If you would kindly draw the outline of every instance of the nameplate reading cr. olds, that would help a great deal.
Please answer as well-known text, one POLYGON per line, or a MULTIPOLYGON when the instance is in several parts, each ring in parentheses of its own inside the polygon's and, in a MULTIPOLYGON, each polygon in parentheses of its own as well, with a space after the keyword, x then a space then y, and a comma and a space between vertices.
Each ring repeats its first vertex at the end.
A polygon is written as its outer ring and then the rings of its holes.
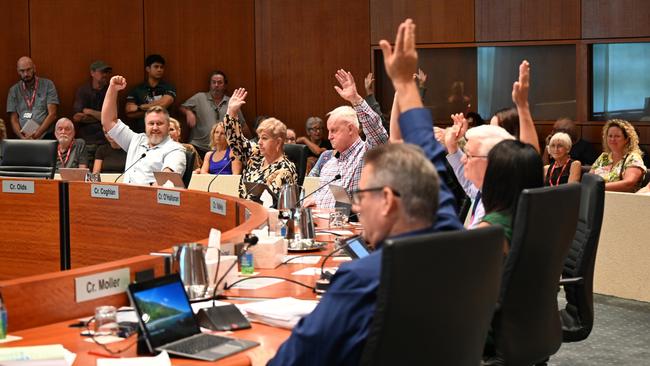
POLYGON ((24 181, 8 180, 4 180, 2 186, 2 192, 5 193, 33 194, 35 193, 34 181, 24 181))
POLYGON ((223 199, 212 197, 210 199, 210 210, 212 213, 219 214, 221 215, 226 216, 226 201, 223 199))
POLYGON ((129 268, 123 268, 121 269, 99 273, 87 276, 75 278, 75 286, 76 302, 80 302, 92 300, 108 296, 126 292, 130 279, 130 272, 129 268))
POLYGON ((91 184, 91 197, 97 198, 108 199, 119 199, 119 186, 115 185, 109 185, 91 184))
POLYGON ((157 194, 157 202, 160 204, 171 205, 176 206, 180 206, 181 202, 181 195, 179 191, 174 191, 168 190, 158 189, 157 194))

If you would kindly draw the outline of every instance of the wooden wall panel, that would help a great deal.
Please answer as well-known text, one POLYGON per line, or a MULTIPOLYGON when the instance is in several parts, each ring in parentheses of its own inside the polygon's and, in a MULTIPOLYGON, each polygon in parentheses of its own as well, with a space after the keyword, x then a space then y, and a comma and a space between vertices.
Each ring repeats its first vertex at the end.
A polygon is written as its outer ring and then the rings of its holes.
POLYGON ((249 100, 243 109, 246 119, 252 121, 256 113, 254 100, 255 92, 255 54, 254 13, 253 0, 236 1, 216 0, 193 0, 180 2, 173 0, 145 0, 145 54, 158 53, 164 56, 167 62, 165 74, 167 80, 177 87, 176 107, 197 92, 208 90, 208 77, 211 71, 218 69, 225 72, 229 80, 229 93, 237 87, 245 87, 249 92, 249 100))
POLYGON ((101 59, 112 65, 114 73, 124 75, 130 84, 139 79, 142 72, 143 56, 143 47, 142 24, 143 14, 141 1, 123 0, 106 1, 94 0, 30 0, 31 28, 31 53, 39 75, 51 79, 55 83, 61 103, 59 107, 59 117, 72 117, 72 106, 76 89, 89 80, 89 64, 95 60, 101 59))
POLYGON ((257 113, 275 116, 297 131, 298 135, 305 134, 304 123, 308 116, 323 116, 337 106, 345 104, 333 88, 336 82, 334 75, 337 69, 344 68, 354 74, 359 92, 363 95, 363 78, 371 70, 369 22, 369 8, 367 0, 342 0, 322 1, 280 0, 275 1, 257 0, 255 4, 256 22, 256 69, 257 91, 257 113))
POLYGON ((370 15, 371 37, 372 44, 378 44, 381 39, 386 39, 393 43, 398 25, 406 18, 412 18, 417 26, 417 42, 421 43, 474 42, 474 0, 441 0, 437 1, 425 0, 410 1, 396 0, 370 0, 370 15))
POLYGON ((565 39, 576 39, 580 37, 580 0, 476 0, 476 41, 544 40, 565 39))
POLYGON ((646 37, 650 36, 650 29, 647 22, 650 18, 650 2, 647 0, 582 0, 582 34, 583 38, 603 38, 626 37, 646 37))
POLYGON ((0 117, 4 120, 7 131, 10 137, 14 136, 10 124, 9 118, 6 112, 6 104, 8 91, 11 85, 20 80, 16 70, 16 63, 18 58, 29 54, 29 19, 28 0, 0 0, 0 8, 4 14, 2 24, 3 31, 0 34, 0 43, 3 49, 2 55, 2 61, 0 64, 0 117))

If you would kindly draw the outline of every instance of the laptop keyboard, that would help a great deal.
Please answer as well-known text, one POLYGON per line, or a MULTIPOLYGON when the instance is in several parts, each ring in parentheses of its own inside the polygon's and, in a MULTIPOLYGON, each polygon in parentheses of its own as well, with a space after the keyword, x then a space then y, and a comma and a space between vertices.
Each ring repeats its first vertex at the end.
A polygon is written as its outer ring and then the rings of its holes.
POLYGON ((167 345, 165 349, 181 353, 190 354, 196 354, 208 349, 221 345, 230 341, 230 338, 221 337, 212 335, 202 334, 197 337, 193 337, 178 343, 171 345, 167 345))

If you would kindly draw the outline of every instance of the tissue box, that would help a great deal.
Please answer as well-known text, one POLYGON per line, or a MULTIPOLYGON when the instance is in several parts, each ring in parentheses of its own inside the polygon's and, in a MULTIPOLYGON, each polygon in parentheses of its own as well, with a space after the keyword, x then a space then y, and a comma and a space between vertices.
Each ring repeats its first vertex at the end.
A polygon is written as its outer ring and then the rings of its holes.
MULTIPOLYGON (((221 255, 221 261, 219 265, 219 272, 215 278, 215 274, 216 268, 218 261, 216 257, 211 257, 206 259, 206 265, 209 277, 210 288, 215 286, 215 281, 222 277, 231 265, 237 260, 237 256, 231 255, 221 255)), ((231 284, 238 279, 238 270, 236 264, 228 274, 219 286, 219 290, 223 290, 225 283, 231 284)))
POLYGON ((274 269, 282 263, 283 259, 287 252, 287 244, 283 237, 266 237, 264 238, 260 238, 258 244, 250 247, 249 252, 253 254, 253 262, 255 268, 266 269, 274 269))

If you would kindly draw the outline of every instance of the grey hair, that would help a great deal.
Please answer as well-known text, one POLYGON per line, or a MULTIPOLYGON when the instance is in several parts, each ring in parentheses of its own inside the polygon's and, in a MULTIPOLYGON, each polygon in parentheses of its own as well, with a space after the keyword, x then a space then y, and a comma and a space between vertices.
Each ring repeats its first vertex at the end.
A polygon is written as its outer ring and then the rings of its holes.
POLYGON ((318 124, 322 125, 323 121, 320 117, 313 116, 308 118, 307 119, 305 125, 306 130, 309 130, 313 125, 318 124))
POLYGON ((359 130, 359 124, 358 117, 356 111, 352 107, 348 106, 340 106, 331 111, 327 114, 330 118, 341 119, 353 125, 359 130))
POLYGON ((421 148, 413 144, 388 144, 380 145, 368 151, 365 155, 365 164, 373 166, 372 186, 387 186, 399 192, 403 210, 407 221, 423 220, 433 224, 438 206, 439 178, 436 170, 432 163, 425 157, 421 148))
POLYGON ((506 140, 514 140, 515 138, 502 127, 494 125, 483 125, 471 128, 466 132, 465 136, 467 140, 476 140, 478 143, 478 148, 477 155, 483 156, 487 156, 492 148, 500 142, 506 140))
POLYGON ((58 128, 59 124, 64 122, 67 121, 72 125, 73 131, 75 130, 74 124, 70 119, 66 117, 61 117, 63 118, 58 119, 55 125, 55 129, 58 128))
POLYGON ((558 142, 568 150, 571 150, 572 145, 572 141, 570 135, 564 132, 556 132, 556 133, 552 135, 550 139, 548 144, 547 149, 550 153, 550 145, 555 142, 558 142))

